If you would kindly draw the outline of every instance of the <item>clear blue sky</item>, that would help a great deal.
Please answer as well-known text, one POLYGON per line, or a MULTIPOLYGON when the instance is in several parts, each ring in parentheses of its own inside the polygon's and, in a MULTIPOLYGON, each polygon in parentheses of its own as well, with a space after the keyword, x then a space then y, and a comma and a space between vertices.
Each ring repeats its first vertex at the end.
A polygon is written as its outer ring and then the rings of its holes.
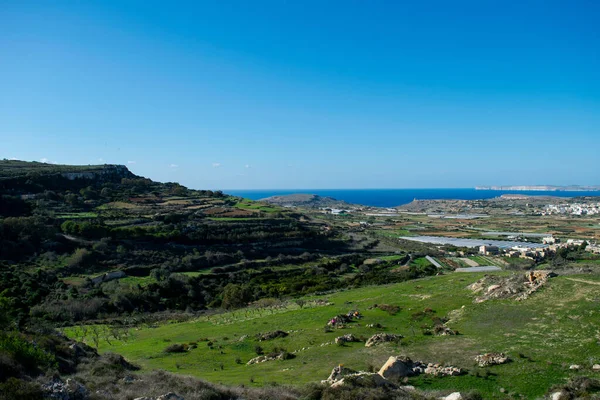
POLYGON ((194 188, 355 188, 466 187, 499 184, 600 184, 600 2, 595 0, 493 1, 260 1, 54 1, 0 0, 0 157, 79 164, 100 163, 126 163, 133 172, 161 181, 177 181, 194 188))

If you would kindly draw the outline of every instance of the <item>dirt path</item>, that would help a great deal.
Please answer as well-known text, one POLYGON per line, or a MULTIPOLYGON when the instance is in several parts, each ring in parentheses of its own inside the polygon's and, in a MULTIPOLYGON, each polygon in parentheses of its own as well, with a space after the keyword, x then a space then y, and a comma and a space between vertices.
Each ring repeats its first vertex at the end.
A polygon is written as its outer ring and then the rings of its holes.
POLYGON ((565 278, 568 280, 584 283, 595 285, 599 285, 600 287, 600 282, 591 281, 582 279, 574 278, 565 278))

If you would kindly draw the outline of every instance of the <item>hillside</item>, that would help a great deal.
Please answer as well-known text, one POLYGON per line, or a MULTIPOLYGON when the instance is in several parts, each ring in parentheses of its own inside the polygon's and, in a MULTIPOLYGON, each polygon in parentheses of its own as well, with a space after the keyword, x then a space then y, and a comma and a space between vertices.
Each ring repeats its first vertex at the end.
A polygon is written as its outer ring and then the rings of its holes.
MULTIPOLYGON (((6 161, 0 163, 0 374, 0 399, 35 399, 62 391, 78 392, 76 399, 131 399, 146 395, 155 400, 170 390, 185 394, 185 399, 234 398, 259 399, 376 399, 437 398, 459 389, 467 398, 535 398, 545 395, 553 384, 594 394, 596 381, 568 379, 596 374, 596 304, 598 296, 597 256, 585 253, 582 245, 534 261, 457 255, 455 250, 397 240, 401 228, 424 232, 441 220, 423 215, 378 215, 358 207, 348 216, 322 212, 321 207, 346 207, 333 199, 303 194, 291 199, 299 208, 287 208, 289 198, 277 203, 247 200, 217 191, 192 190, 176 183, 161 183, 133 174, 124 166, 72 166, 6 161), (507 285, 506 293, 521 293, 527 286, 524 269, 555 266, 560 274, 528 299, 519 302, 508 296, 478 302, 481 295, 466 288, 483 276, 454 273, 454 264, 492 262, 513 271, 496 272, 481 288, 492 294, 490 287, 507 285), (378 381, 370 371, 377 371, 390 356, 405 355, 419 361, 460 369, 456 376, 411 375, 395 381, 378 381), (319 383, 337 364, 366 373, 350 379, 345 387, 319 383), (474 366, 474 355, 485 352, 506 352, 513 362, 491 368, 474 366), (393 342, 367 347, 365 341, 377 332, 393 342), (426 256, 434 256, 443 265, 438 269, 426 256)), ((456 213, 475 206, 475 202, 449 203, 456 213)), ((454 229, 451 223, 443 222, 438 229, 454 229)), ((424 208, 436 208, 442 203, 428 202, 424 208)), ((518 208, 526 200, 509 200, 518 208)), ((576 224, 597 221, 577 218, 576 224)))
MULTIPOLYGON (((457 390, 465 393, 477 389, 485 399, 540 398, 554 385, 566 385, 570 379, 585 374, 597 375, 592 366, 600 362, 597 333, 597 308, 594 302, 600 295, 600 280, 586 275, 553 278, 538 293, 523 301, 499 298, 481 302, 475 300, 481 294, 470 289, 470 285, 490 278, 480 274, 438 276, 391 285, 367 287, 316 297, 305 297, 303 303, 258 304, 231 313, 152 328, 138 329, 119 341, 100 333, 99 350, 119 352, 146 369, 161 369, 229 384, 259 386, 271 383, 296 385, 326 379, 333 367, 340 365, 353 370, 378 371, 390 356, 403 355, 415 360, 460 368, 462 372, 456 376, 434 376, 423 373, 407 377, 403 383, 425 390, 437 390, 445 394, 457 390), (501 352, 509 355, 510 363, 488 367, 476 366, 475 356, 489 352, 501 352), (366 339, 379 332, 402 335, 401 341, 365 347, 366 339), (331 317, 357 310, 362 317, 336 327, 327 327, 331 317), (253 358, 283 349, 292 355, 287 359, 248 364, 253 358), (338 346, 335 339, 346 335, 354 336, 356 340, 338 346), (164 350, 177 344, 186 346, 186 351, 169 353, 164 350), (268 340, 261 340, 262 335, 274 331, 286 333, 268 340), (453 334, 440 334, 440 326, 453 334)), ((92 337, 77 327, 66 329, 69 336, 93 344, 92 337)), ((513 278, 508 273, 498 273, 493 276, 495 282, 513 278)))
POLYGON ((330 262, 325 258, 346 255, 345 244, 334 231, 295 212, 226 195, 217 191, 191 190, 175 183, 159 183, 134 175, 123 166, 64 166, 10 161, 0 164, 0 180, 3 184, 0 199, 0 263, 4 262, 5 279, 9 282, 18 274, 29 273, 42 274, 48 286, 58 281, 68 285, 61 288, 46 287, 14 314, 24 321, 31 317, 23 314, 28 306, 35 306, 31 314, 37 318, 57 322, 70 322, 134 311, 200 310, 221 305, 223 287, 228 284, 261 282, 261 290, 247 291, 248 301, 269 295, 269 282, 275 279, 274 268, 291 277, 302 273, 304 264, 312 261, 317 266, 323 262, 333 265, 343 263, 343 257, 330 262), (111 284, 111 291, 98 291, 105 282, 111 284))

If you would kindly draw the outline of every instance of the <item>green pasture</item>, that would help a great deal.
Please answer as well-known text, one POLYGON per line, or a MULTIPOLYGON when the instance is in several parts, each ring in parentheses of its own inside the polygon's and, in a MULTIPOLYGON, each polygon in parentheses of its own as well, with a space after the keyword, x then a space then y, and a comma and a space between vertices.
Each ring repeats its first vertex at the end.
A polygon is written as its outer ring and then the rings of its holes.
MULTIPOLYGON (((384 286, 368 287, 339 292, 319 297, 328 306, 312 302, 318 297, 307 297, 303 309, 293 301, 277 308, 249 308, 203 318, 193 321, 130 329, 129 340, 117 340, 106 334, 110 342, 99 339, 99 350, 119 353, 146 369, 161 369, 228 384, 263 385, 274 382, 282 384, 301 384, 325 379, 333 367, 339 364, 358 370, 376 370, 392 355, 404 354, 419 360, 457 366, 469 370, 467 374, 457 377, 434 378, 421 376, 409 379, 409 383, 423 389, 462 390, 478 389, 485 398, 506 398, 507 393, 533 398, 543 395, 551 385, 563 383, 573 375, 592 374, 591 365, 600 362, 600 285, 589 275, 576 275, 553 278, 547 285, 525 301, 495 300, 474 304, 474 294, 466 287, 482 277, 481 273, 444 275, 384 286), (399 344, 388 344, 366 348, 362 342, 339 346, 332 343, 336 337, 348 333, 364 338, 381 331, 404 335, 399 344), (278 347, 295 353, 296 357, 285 361, 273 361, 247 366, 247 361, 256 356, 257 344, 267 353, 278 347), (506 352, 512 360, 509 364, 485 368, 476 367, 473 358, 478 354, 492 351, 506 352), (358 309, 365 317, 331 333, 323 330, 330 317, 358 309), (432 325, 431 317, 449 317, 447 325, 459 332, 457 336, 439 336, 425 335, 422 330, 432 325), (288 337, 262 342, 256 341, 255 334, 281 329, 290 333, 288 337), (175 343, 197 344, 197 348, 181 353, 165 353, 164 348, 175 343), (399 305, 400 310, 395 316, 372 306, 376 304, 399 305), (583 370, 576 372, 568 369, 571 364, 580 364, 583 370), (366 328, 367 324, 382 324, 382 329, 366 328)), ((84 339, 89 345, 95 343, 88 329, 85 335, 78 326, 64 329, 69 336, 84 339)))

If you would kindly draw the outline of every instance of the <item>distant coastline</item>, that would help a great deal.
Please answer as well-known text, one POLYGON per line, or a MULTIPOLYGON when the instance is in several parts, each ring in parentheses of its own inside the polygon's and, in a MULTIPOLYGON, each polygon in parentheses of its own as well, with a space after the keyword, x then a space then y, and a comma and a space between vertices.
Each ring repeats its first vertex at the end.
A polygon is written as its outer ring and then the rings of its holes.
POLYGON ((484 190, 507 191, 560 191, 579 192, 600 191, 600 186, 577 186, 579 185, 565 186, 541 185, 526 186, 522 185, 518 186, 476 186, 474 190, 484 190))
POLYGON ((600 190, 581 191, 531 190, 484 190, 472 188, 444 188, 422 189, 309 189, 304 189, 267 189, 245 190, 222 190, 226 193, 255 200, 259 200, 274 196, 278 196, 294 194, 312 194, 344 201, 351 204, 359 204, 377 207, 395 207, 409 203, 415 200, 479 200, 496 198, 502 195, 550 196, 554 197, 569 198, 588 196, 600 197, 600 190))

